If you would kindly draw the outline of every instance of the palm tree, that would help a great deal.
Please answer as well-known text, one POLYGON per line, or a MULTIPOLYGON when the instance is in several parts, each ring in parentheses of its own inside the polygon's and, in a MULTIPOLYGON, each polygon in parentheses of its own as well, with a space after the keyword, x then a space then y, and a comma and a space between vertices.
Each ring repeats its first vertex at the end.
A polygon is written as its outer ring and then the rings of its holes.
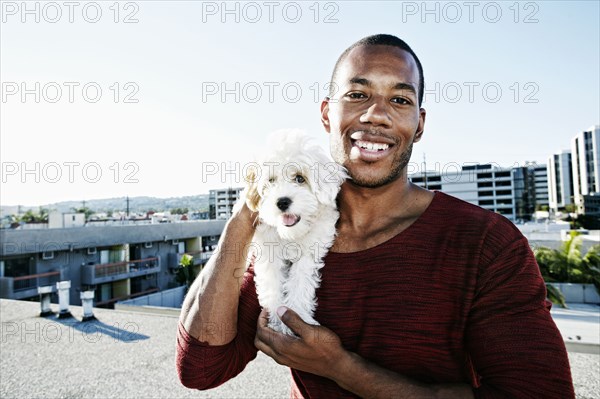
MULTIPOLYGON (((546 283, 555 282, 559 282, 589 284, 594 284, 598 292, 600 292, 600 245, 595 245, 590 248, 584 257, 581 254, 582 238, 577 232, 572 232, 569 240, 564 243, 560 249, 556 250, 545 247, 535 248, 534 253, 542 275, 546 283)), ((564 298, 560 292, 547 284, 549 299, 564 306, 564 298)))

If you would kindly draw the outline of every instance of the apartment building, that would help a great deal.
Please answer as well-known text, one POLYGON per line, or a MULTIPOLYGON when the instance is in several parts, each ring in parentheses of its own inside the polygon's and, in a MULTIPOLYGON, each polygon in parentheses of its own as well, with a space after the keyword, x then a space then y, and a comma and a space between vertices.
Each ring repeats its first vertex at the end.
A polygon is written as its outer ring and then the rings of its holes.
POLYGON ((93 226, 30 230, 20 230, 5 229, 0 231, 0 297, 12 299, 37 299, 39 286, 56 286, 57 281, 71 280, 70 304, 80 305, 80 291, 95 290, 94 306, 111 306, 115 302, 178 286, 174 278, 183 254, 192 255, 194 265, 199 266, 206 262, 224 227, 225 221, 213 220, 204 220, 181 223, 111 226, 93 226))
POLYGON ((576 205, 578 213, 585 213, 584 196, 600 192, 600 126, 597 125, 577 134, 571 141, 573 188, 574 204, 576 205))
POLYGON ((573 173, 571 157, 571 150, 565 150, 560 153, 554 154, 549 157, 547 165, 548 186, 549 206, 552 211, 556 212, 565 208, 565 206, 573 203, 573 173))
POLYGON ((503 215, 513 221, 530 220, 536 205, 536 189, 540 191, 542 200, 547 200, 547 187, 542 178, 546 174, 540 172, 545 166, 530 165, 516 168, 507 168, 495 167, 490 164, 467 165, 451 171, 439 172, 420 172, 409 176, 410 180, 417 185, 433 190, 438 190, 489 210, 503 215))
POLYGON ((226 220, 231 216, 233 207, 239 198, 243 187, 236 188, 232 188, 209 190, 209 219, 226 220))
POLYGON ((533 169, 534 184, 535 202, 536 207, 549 207, 549 195, 548 174, 547 165, 541 165, 533 164, 529 167, 533 169))

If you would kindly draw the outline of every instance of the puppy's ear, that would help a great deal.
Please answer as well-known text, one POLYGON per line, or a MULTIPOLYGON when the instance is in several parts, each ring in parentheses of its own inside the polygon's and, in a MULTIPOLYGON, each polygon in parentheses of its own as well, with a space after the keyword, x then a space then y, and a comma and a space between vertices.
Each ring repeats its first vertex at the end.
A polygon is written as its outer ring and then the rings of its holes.
POLYGON ((248 168, 247 176, 246 174, 245 179, 246 183, 245 196, 245 200, 248 207, 251 211, 256 212, 258 211, 260 196, 258 192, 258 180, 256 170, 253 168, 248 168))

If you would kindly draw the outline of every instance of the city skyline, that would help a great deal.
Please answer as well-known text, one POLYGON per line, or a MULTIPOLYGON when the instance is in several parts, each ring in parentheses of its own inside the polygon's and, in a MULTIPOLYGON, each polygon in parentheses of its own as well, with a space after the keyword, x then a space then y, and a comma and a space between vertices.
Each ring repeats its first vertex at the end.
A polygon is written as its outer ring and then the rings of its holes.
POLYGON ((598 2, 332 2, 310 3, 288 2, 245 3, 195 2, 175 3, 142 1, 122 3, 75 2, 71 9, 61 3, 32 3, 2 2, 0 79, 2 83, 0 154, 2 165, 1 205, 37 206, 68 200, 145 196, 165 198, 208 193, 210 189, 239 186, 231 174, 219 173, 251 162, 273 130, 298 127, 314 135, 322 146, 329 145, 317 112, 337 56, 349 45, 367 34, 390 33, 405 39, 421 59, 425 72, 427 121, 423 141, 414 146, 412 164, 418 173, 426 157, 427 169, 443 171, 444 167, 491 163, 503 167, 523 166, 528 160, 543 165, 550 155, 569 148, 570 138, 600 121, 599 77, 600 22, 598 2))

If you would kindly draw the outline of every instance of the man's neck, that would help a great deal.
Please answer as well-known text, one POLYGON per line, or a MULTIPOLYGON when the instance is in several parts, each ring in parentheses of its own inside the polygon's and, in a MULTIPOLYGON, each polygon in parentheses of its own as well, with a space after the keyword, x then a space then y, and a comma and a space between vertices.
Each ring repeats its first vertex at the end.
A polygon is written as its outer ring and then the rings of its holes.
POLYGON ((332 250, 342 252, 350 252, 372 247, 398 234, 415 222, 427 208, 433 199, 434 194, 415 185, 404 179, 395 181, 387 185, 375 188, 359 187, 348 181, 342 187, 339 197, 340 218, 338 222, 338 238, 332 250))

